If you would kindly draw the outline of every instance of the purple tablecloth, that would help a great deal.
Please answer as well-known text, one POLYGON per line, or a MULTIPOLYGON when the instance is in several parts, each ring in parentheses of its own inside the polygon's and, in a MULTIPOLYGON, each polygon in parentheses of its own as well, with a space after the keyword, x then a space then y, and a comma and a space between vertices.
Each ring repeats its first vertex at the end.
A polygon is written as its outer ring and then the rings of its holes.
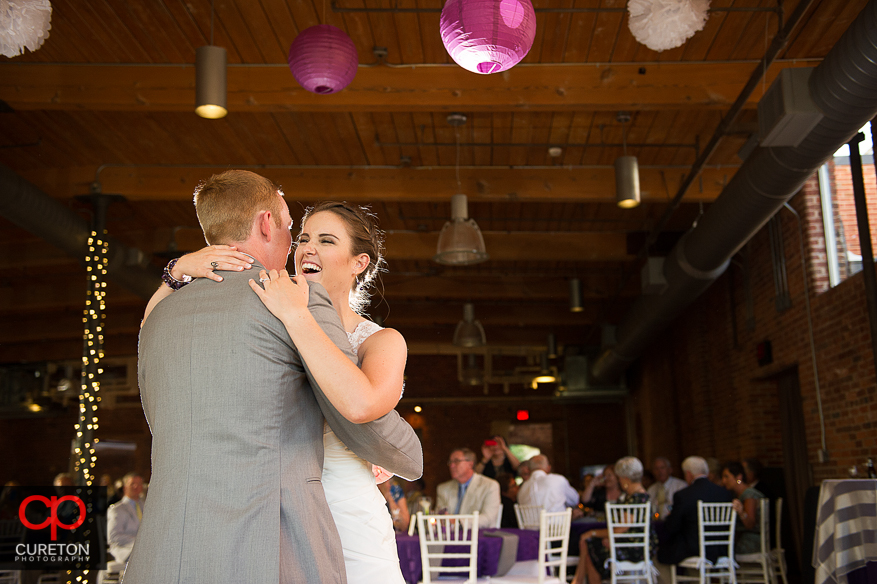
POLYGON ((507 528, 492 530, 484 530, 488 532, 497 531, 513 534, 518 536, 518 545, 516 561, 528 561, 538 559, 539 530, 527 530, 507 528))
MULTIPOLYGON (((396 533, 396 540, 401 569, 403 577, 408 584, 415 584, 422 579, 422 566, 419 541, 418 536, 411 536, 401 533, 396 533)), ((477 558, 478 564, 477 577, 491 576, 496 574, 502 546, 502 539, 479 534, 477 558)))

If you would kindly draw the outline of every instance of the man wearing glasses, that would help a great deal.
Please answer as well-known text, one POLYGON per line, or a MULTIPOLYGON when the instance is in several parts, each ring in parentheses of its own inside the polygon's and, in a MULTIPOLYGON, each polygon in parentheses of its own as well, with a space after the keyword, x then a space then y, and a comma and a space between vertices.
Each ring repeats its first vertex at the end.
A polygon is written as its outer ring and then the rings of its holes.
POLYGON ((437 488, 437 506, 439 513, 462 514, 469 514, 479 511, 479 528, 491 528, 496 525, 500 504, 500 486, 497 481, 474 472, 476 454, 468 448, 459 448, 451 452, 448 464, 452 480, 439 484, 437 488))

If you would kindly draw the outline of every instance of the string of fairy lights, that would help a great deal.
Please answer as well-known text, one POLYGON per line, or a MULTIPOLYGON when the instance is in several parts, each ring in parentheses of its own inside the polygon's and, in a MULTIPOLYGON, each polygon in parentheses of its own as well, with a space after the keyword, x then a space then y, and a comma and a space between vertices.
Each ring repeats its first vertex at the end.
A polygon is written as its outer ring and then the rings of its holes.
MULTIPOLYGON (((99 441, 94 434, 99 427, 97 410, 101 398, 99 394, 100 386, 99 376, 103 373, 100 363, 104 356, 103 347, 103 327, 106 292, 106 278, 108 262, 108 243, 105 229, 95 228, 91 233, 87 241, 87 252, 85 258, 87 278, 87 286, 85 307, 83 311, 83 349, 79 407, 79 418, 74 428, 76 434, 73 450, 74 471, 76 475, 76 483, 80 485, 91 486, 95 479, 94 470, 97 462, 96 445, 99 441)), ((66 579, 67 584, 88 584, 94 575, 91 570, 67 570, 66 579)))
POLYGON ((106 239, 106 229, 99 238, 97 230, 93 230, 87 242, 88 250, 85 258, 87 275, 87 294, 83 317, 84 328, 81 385, 80 390, 79 419, 75 426, 76 436, 76 444, 74 448, 74 470, 77 476, 77 483, 91 486, 95 478, 94 471, 97 459, 95 446, 98 440, 93 433, 99 428, 97 411, 100 400, 99 392, 100 388, 99 375, 103 372, 99 365, 103 355, 103 326, 106 291, 106 278, 108 259, 108 243, 106 239))

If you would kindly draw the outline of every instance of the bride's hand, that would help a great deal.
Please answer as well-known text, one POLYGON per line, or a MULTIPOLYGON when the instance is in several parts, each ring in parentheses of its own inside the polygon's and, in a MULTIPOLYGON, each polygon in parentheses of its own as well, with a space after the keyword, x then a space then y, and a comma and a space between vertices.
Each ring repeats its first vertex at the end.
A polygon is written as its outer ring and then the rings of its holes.
POLYGON ((178 280, 182 280, 184 274, 195 278, 208 278, 218 282, 224 279, 214 270, 239 271, 251 268, 252 258, 238 251, 235 246, 219 245, 205 247, 198 251, 185 255, 178 259, 171 271, 171 275, 178 280))
POLYGON ((309 295, 307 280, 302 276, 290 277, 286 269, 279 271, 273 269, 269 272, 259 270, 259 283, 249 279, 250 286, 259 297, 263 303, 277 318, 286 323, 297 315, 307 311, 309 295))
POLYGON ((383 468, 379 466, 372 465, 372 471, 376 479, 377 484, 381 485, 390 480, 394 475, 383 468))

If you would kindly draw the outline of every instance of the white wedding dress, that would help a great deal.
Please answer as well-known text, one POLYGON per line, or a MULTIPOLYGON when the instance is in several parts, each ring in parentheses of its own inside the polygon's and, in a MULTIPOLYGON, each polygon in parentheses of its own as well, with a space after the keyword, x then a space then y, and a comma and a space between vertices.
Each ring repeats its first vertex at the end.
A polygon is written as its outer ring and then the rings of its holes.
MULTIPOLYGON (((404 584, 399 563, 392 520, 384 498, 377 487, 371 464, 349 450, 326 424, 324 428, 324 457, 322 482, 327 500, 340 536, 349 584, 376 584, 393 583, 404 584)), ((363 321, 353 332, 347 334, 356 354, 363 341, 382 328, 370 321, 363 321)))

